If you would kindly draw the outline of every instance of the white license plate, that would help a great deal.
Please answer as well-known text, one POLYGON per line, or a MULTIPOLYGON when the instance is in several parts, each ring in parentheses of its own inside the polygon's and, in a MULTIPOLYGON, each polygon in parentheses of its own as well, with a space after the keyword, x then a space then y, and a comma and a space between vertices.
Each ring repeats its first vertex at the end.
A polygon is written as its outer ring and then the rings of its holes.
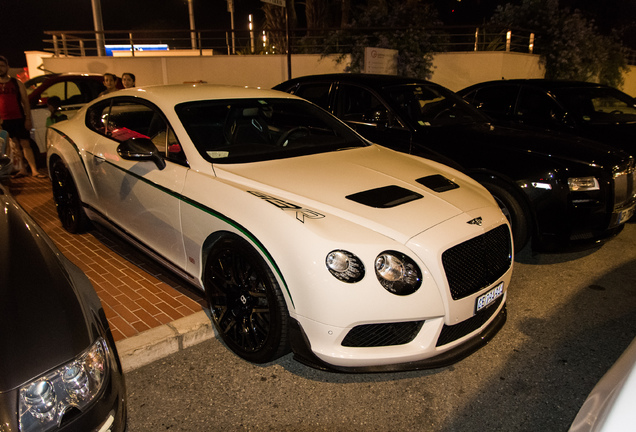
POLYGON ((504 282, 501 282, 491 290, 477 298, 475 312, 477 312, 493 303, 496 299, 502 296, 504 292, 504 282))
POLYGON ((634 214, 635 207, 633 207, 622 211, 618 214, 617 221, 617 225, 619 225, 624 222, 628 221, 634 214))

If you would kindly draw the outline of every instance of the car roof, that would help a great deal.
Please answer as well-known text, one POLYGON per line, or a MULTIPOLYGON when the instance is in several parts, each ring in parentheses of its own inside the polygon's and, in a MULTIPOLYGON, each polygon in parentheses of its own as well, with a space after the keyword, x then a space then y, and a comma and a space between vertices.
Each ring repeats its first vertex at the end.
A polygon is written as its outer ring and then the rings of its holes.
POLYGON ((323 81, 328 81, 351 82, 366 85, 370 87, 384 87, 389 85, 408 84, 421 84, 438 85, 429 81, 417 78, 404 77, 393 75, 370 74, 354 73, 337 73, 333 74, 310 75, 292 79, 278 85, 274 88, 284 85, 286 86, 295 83, 323 81))
POLYGON ((155 102, 161 106, 170 105, 174 105, 185 102, 205 100, 269 98, 301 99, 283 92, 274 90, 251 87, 194 83, 196 84, 178 84, 151 86, 119 90, 108 95, 107 97, 115 97, 126 96, 143 97, 155 102))
POLYGON ((608 86, 601 84, 582 81, 568 80, 531 79, 511 79, 507 80, 496 80, 484 82, 472 85, 463 90, 478 88, 483 86, 500 85, 512 84, 517 85, 529 85, 547 90, 563 88, 589 88, 608 87, 608 86))
POLYGON ((85 77, 93 79, 103 79, 103 75, 95 73, 84 73, 76 72, 78 73, 68 72, 63 73, 49 73, 35 76, 27 80, 27 84, 34 81, 41 82, 54 79, 57 80, 63 80, 66 78, 72 78, 85 77))

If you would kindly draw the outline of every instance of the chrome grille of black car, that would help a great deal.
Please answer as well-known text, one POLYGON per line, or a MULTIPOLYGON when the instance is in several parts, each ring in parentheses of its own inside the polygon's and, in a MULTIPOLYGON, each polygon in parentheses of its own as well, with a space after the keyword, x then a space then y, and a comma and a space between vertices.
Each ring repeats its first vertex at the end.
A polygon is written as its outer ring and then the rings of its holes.
POLYGON ((631 200, 636 192, 636 173, 634 167, 634 163, 632 161, 627 167, 623 167, 613 173, 614 187, 614 207, 619 208, 631 200))
POLYGON ((413 322, 385 323, 381 324, 370 324, 355 326, 346 336, 341 344, 342 346, 353 347, 372 347, 402 345, 411 342, 419 332, 423 325, 424 321, 415 321, 413 322))
POLYGON ((506 225, 502 225, 479 236, 451 248, 442 254, 442 262, 449 285, 452 298, 458 300, 473 294, 495 282, 510 268, 512 261, 512 248, 510 232, 506 225))

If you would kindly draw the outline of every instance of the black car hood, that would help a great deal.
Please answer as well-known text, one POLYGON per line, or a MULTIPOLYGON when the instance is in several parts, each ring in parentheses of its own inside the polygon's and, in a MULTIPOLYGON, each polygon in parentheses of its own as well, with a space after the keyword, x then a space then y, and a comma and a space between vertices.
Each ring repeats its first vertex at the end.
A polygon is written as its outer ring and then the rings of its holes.
MULTIPOLYGON (((491 153, 495 150, 501 153, 509 155, 513 153, 546 157, 557 163, 567 165, 576 164, 610 168, 627 160, 630 156, 625 152, 595 141, 567 134, 548 133, 529 128, 483 123, 473 123, 471 124, 420 128, 419 133, 424 135, 436 128, 435 134, 439 134, 440 138, 447 142, 461 143, 465 147, 469 142, 473 146, 482 148, 484 152, 491 153)), ((457 160, 462 164, 466 161, 457 160)))
POLYGON ((59 253, 40 229, 0 187, 0 299, 1 303, 0 326, 0 393, 14 388, 68 361, 87 348, 95 338, 95 328, 91 329, 92 314, 77 296, 82 295, 73 284, 77 282, 91 284, 88 280, 83 281, 77 277, 86 277, 59 253))

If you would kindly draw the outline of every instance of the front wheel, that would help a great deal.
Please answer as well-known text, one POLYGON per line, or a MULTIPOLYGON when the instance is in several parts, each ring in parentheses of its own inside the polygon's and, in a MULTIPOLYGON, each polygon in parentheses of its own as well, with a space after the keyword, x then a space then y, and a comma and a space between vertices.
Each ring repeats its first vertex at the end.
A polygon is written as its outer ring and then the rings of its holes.
POLYGON ((206 261, 204 276, 204 284, 210 306, 213 321, 218 332, 225 343, 234 353, 251 362, 264 363, 274 360, 289 351, 287 334, 288 330, 288 314, 285 302, 279 286, 271 271, 261 256, 242 238, 232 236, 221 239, 215 244, 206 261))
POLYGON ((57 159, 51 166, 51 174, 53 195, 58 215, 63 227, 70 233, 82 233, 88 228, 88 219, 85 213, 74 181, 66 166, 61 160, 57 159))
POLYGON ((530 239, 529 215, 524 211, 524 207, 514 196, 508 189, 501 185, 492 183, 483 183, 483 186, 491 193, 505 217, 507 218, 511 226, 515 253, 520 252, 530 239))

